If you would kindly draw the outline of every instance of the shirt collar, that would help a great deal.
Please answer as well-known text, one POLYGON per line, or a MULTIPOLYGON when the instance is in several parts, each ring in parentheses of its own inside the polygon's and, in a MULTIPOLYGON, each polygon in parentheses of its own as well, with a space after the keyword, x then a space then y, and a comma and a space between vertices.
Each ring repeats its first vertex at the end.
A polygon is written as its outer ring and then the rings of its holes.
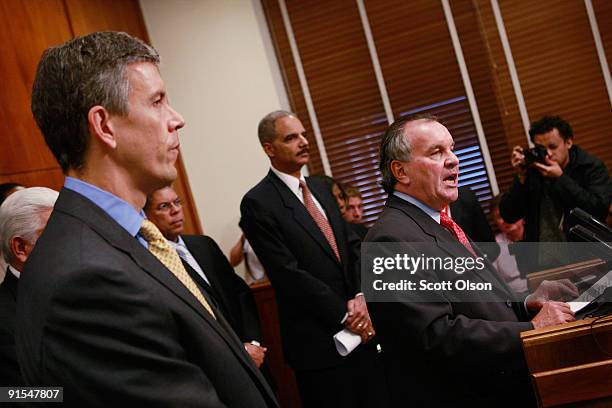
POLYGON ((175 250, 179 247, 184 248, 186 249, 186 245, 183 240, 181 236, 179 234, 178 239, 176 242, 168 240, 167 241, 175 250))
POLYGON ((419 200, 407 194, 398 191, 394 191, 393 194, 397 197, 414 205, 418 207, 433 219, 439 224, 440 222, 440 212, 428 206, 419 200))
POLYGON ((83 195, 94 203, 104 211, 129 233, 133 236, 137 235, 144 219, 145 215, 143 211, 138 212, 135 208, 125 201, 111 193, 101 189, 98 187, 84 181, 71 177, 66 177, 64 187, 83 195))
POLYGON ((305 182, 305 176, 300 172, 300 177, 299 179, 294 176, 282 172, 271 166, 271 170, 283 181, 294 194, 301 195, 301 192, 299 184, 300 180, 305 182))
POLYGON ((8 269, 18 280, 20 277, 20 272, 13 267, 14 266, 8 265, 8 269))

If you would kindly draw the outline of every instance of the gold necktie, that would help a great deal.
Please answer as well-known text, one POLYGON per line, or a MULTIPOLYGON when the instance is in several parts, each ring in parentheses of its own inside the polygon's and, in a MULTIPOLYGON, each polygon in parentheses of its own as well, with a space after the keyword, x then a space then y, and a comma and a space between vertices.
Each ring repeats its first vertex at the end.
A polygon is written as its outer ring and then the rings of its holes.
POLYGON ((150 221, 145 219, 139 231, 142 236, 148 243, 148 250, 174 274, 177 278, 198 300, 211 315, 214 319, 217 319, 210 305, 194 281, 184 267, 178 254, 171 246, 156 226, 150 221))

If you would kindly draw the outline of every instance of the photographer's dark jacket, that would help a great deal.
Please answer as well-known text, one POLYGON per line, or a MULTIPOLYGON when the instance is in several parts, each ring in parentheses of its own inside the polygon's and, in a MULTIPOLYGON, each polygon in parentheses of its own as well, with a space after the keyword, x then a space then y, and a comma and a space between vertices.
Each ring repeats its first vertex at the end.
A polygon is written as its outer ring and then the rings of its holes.
MULTIPOLYGON (((568 166, 564 169, 561 177, 551 181, 548 187, 548 193, 553 201, 560 204, 563 214, 563 230, 566 235, 573 224, 569 212, 577 206, 602 221, 606 218, 609 206, 612 200, 612 186, 606 166, 600 160, 574 145, 570 149, 569 153, 570 157, 568 166)), ((541 201, 547 180, 535 168, 529 168, 524 184, 520 183, 516 176, 508 192, 503 195, 500 204, 500 213, 506 222, 513 223, 525 217, 525 232, 524 241, 535 242, 539 240, 540 235, 539 226, 541 201)))

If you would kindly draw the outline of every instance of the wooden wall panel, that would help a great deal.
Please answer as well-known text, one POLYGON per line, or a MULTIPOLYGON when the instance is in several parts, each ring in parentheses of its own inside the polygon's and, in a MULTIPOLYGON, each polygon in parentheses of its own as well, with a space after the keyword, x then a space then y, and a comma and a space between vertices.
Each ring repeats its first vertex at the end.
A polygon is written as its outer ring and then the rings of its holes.
MULTIPOLYGON (((97 31, 123 31, 139 38, 148 43, 150 42, 140 7, 137 0, 65 0, 66 8, 75 36, 83 35, 97 31)), ((184 202, 185 234, 199 234, 203 233, 181 156, 177 161, 178 177, 174 184, 175 189, 184 202)))
POLYGON ((58 168, 57 163, 47 147, 35 123, 30 110, 31 90, 37 64, 42 52, 51 45, 62 43, 72 37, 69 24, 65 14, 62 0, 51 0, 34 4, 30 3, 0 0, 0 42, 3 46, 0 50, 0 77, 2 81, 0 88, 0 130, 2 141, 2 149, 0 155, 0 176, 4 177, 16 173, 58 168))
MULTIPOLYGON (((0 52, 0 78, 4 79, 0 91, 0 121, 3 147, 0 151, 0 182, 16 182, 29 186, 45 186, 60 190, 64 178, 55 159, 50 152, 32 117, 30 106, 32 85, 37 64, 43 51, 48 47, 62 43, 73 37, 104 30, 124 31, 149 43, 149 38, 141 11, 137 0, 51 0, 31 2, 0 0, 0 42, 3 46, 0 52)), ((174 187, 185 202, 185 233, 203 233, 182 161, 180 157, 177 166, 179 175, 174 187)))
POLYGON ((36 170, 4 176, 0 176, 0 183, 4 183, 11 182, 18 183, 27 187, 40 186, 51 188, 58 191, 62 188, 64 181, 64 175, 59 167, 55 167, 55 168, 36 170))
POLYGON ((67 13, 72 24, 74 36, 79 36, 98 31, 124 31, 143 40, 148 43, 150 42, 138 1, 132 0, 65 0, 67 13))
MULTIPOLYGON (((536 2, 516 2, 504 0, 500 2, 501 10, 521 85, 530 120, 534 121, 546 114, 559 115, 570 123, 574 131, 574 143, 600 159, 611 169, 612 165, 612 150, 607 136, 612 133, 612 121, 611 108, 584 3, 580 1, 567 1, 543 0, 536 2), (542 21, 554 21, 556 24, 537 24, 542 21)), ((601 15, 598 23, 606 26, 609 22, 604 21, 601 15)))

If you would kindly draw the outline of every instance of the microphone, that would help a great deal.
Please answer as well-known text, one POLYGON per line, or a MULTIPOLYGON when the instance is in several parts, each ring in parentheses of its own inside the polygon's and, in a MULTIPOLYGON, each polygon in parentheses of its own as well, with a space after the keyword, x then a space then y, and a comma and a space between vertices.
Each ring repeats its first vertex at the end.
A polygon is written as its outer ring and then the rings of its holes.
POLYGON ((575 217, 582 223, 604 234, 604 238, 608 241, 612 241, 612 229, 585 211, 577 207, 570 211, 570 215, 575 217))
POLYGON ((607 242, 603 240, 594 232, 580 225, 575 225, 569 229, 569 234, 577 238, 581 241, 598 243, 600 245, 589 247, 588 249, 596 254, 596 255, 609 262, 612 261, 612 246, 607 242))

